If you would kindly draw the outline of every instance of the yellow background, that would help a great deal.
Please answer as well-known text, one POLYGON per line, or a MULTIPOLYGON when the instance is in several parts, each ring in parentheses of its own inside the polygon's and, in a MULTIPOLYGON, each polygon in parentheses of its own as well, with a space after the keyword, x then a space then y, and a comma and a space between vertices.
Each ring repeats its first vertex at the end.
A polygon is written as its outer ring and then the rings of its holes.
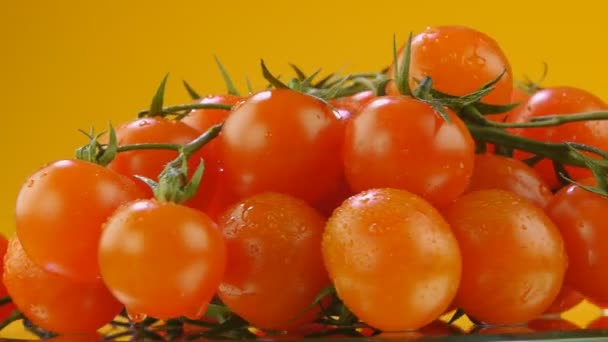
MULTIPOLYGON (((0 0, 0 92, 1 114, 0 232, 12 234, 14 201, 22 181, 38 167, 52 160, 71 157, 75 148, 86 141, 76 129, 105 128, 108 122, 118 123, 133 117, 138 110, 146 107, 159 81, 166 72, 171 72, 167 101, 174 104, 189 100, 180 83, 185 78, 202 94, 223 90, 222 82, 211 57, 217 53, 243 90, 245 74, 249 76, 255 85, 262 85, 259 69, 259 59, 264 57, 272 71, 287 74, 287 62, 299 63, 308 72, 321 66, 328 71, 339 70, 346 72, 377 70, 389 63, 393 32, 403 41, 410 31, 419 31, 428 25, 465 24, 486 32, 499 42, 510 59, 516 76, 540 74, 542 61, 549 63, 550 71, 546 84, 582 86, 608 100, 608 90, 605 86, 608 76, 605 16, 608 5, 604 0, 567 2, 518 0, 350 1, 345 0, 269 1, 150 0, 146 1, 110 0, 98 1, 68 0, 0 0)), ((587 308, 574 316, 586 320, 592 312, 587 308)))

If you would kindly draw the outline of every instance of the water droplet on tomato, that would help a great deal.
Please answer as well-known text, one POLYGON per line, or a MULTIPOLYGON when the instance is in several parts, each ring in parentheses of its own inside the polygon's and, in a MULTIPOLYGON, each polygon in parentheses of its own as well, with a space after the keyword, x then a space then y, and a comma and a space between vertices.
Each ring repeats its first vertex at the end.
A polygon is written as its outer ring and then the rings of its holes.
POLYGON ((139 120, 138 126, 141 127, 146 126, 150 124, 148 120, 141 120, 140 122, 139 120))

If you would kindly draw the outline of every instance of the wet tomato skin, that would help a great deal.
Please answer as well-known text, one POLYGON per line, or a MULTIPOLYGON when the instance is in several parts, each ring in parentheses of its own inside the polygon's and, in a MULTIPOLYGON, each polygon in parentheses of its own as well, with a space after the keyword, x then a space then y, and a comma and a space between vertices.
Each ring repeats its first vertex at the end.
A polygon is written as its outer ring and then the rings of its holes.
POLYGON ((512 193, 502 190, 491 189, 471 192, 460 197, 444 211, 444 215, 451 226, 461 248, 463 259, 463 274, 455 304, 480 322, 497 325, 525 323, 541 315, 557 297, 563 282, 568 261, 564 242, 557 228, 543 210, 532 203, 512 193))
POLYGON ((110 322, 121 311, 122 305, 112 296, 101 280, 90 282, 81 282, 46 271, 35 264, 24 251, 19 241, 16 237, 10 240, 7 252, 4 259, 5 270, 3 276, 3 281, 14 303, 25 316, 39 327, 58 333, 71 334, 92 333, 110 322))
POLYGON ((368 324, 384 331, 416 330, 430 323, 446 311, 456 294, 461 272, 461 261, 459 247, 448 225, 437 210, 419 196, 403 190, 384 188, 364 191, 351 197, 335 210, 327 223, 323 239, 323 253, 325 263, 338 295, 355 315, 368 324))

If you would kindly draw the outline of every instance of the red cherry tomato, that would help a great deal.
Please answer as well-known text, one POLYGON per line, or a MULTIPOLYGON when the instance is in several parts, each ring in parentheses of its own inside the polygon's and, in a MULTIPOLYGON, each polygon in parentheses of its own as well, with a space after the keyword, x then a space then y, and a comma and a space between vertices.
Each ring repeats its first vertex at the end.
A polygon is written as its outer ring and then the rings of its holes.
MULTIPOLYGON (((546 211, 560 230, 563 236, 569 257, 569 264, 566 279, 567 283, 587 298, 602 302, 608 302, 608 275, 605 271, 608 266, 608 250, 606 246, 608 242, 608 233, 605 216, 608 209, 608 199, 583 189, 576 185, 570 185, 560 190, 549 204, 546 211)), ((595 179, 585 179, 580 182, 587 184, 595 184, 595 179)))
POLYGON ((312 322, 318 313, 318 307, 306 311, 315 298, 329 283, 321 255, 321 239, 325 222, 321 215, 303 201, 290 196, 276 193, 264 193, 243 200, 233 206, 220 218, 219 223, 227 243, 228 262, 225 276, 219 290, 220 299, 232 310, 255 326, 262 329, 281 330, 296 328, 299 324, 312 322))
POLYGON ((455 201, 444 213, 459 243, 463 258, 463 274, 456 300, 456 304, 472 317, 482 322, 495 325, 524 323, 537 317, 549 307, 560 291, 567 266, 567 257, 562 238, 558 230, 541 208, 514 194, 503 190, 482 190, 466 194, 455 201))
POLYGON ((389 96, 378 98, 369 103, 359 114, 348 122, 344 146, 344 167, 347 180, 352 190, 358 192, 373 188, 391 187, 409 191, 421 196, 437 206, 443 206, 458 197, 465 191, 473 171, 474 151, 474 142, 463 122, 453 113, 449 112, 450 124, 441 118, 429 104, 404 96, 389 96))
MULTIPOLYGON (((150 143, 161 143, 185 145, 195 139, 201 134, 198 130, 191 127, 182 122, 159 117, 136 119, 119 127, 116 131, 119 145, 150 143)), ((132 177, 137 175, 156 180, 167 164, 175 159, 178 155, 177 151, 167 150, 147 150, 137 150, 119 153, 116 157, 108 166, 111 170, 132 177)), ((205 163, 205 169, 203 178, 196 195, 185 203, 185 205, 202 210, 206 210, 217 188, 217 180, 219 171, 218 158, 218 146, 215 139, 192 156, 189 160, 188 166, 189 176, 193 174, 200 163, 201 158, 205 163)))
POLYGON ((50 164, 36 171, 25 183, 21 189, 16 204, 16 232, 27 253, 35 263, 47 271, 56 273, 83 281, 92 281, 99 278, 99 269, 97 261, 97 248, 103 224, 117 208, 129 202, 147 196, 132 180, 99 165, 77 160, 62 160, 50 164))
POLYGON ((170 202, 161 202, 154 200, 139 200, 122 207, 108 220, 101 238, 99 248, 99 262, 102 278, 112 293, 132 312, 164 319, 183 315, 188 317, 197 318, 204 314, 208 304, 218 288, 225 269, 225 248, 223 239, 216 225, 206 214, 188 207, 170 202))
POLYGON ((323 239, 323 253, 326 266, 339 296, 353 313, 363 321, 383 331, 415 330, 429 324, 444 312, 453 300, 458 287, 461 270, 461 259, 458 245, 448 225, 436 209, 417 195, 397 189, 374 189, 352 196, 337 209, 327 223, 323 239))
POLYGON ((532 202, 542 208, 545 208, 553 196, 546 182, 537 174, 535 170, 521 161, 503 156, 488 153, 476 155, 475 159, 473 175, 467 191, 469 192, 478 190, 491 189, 500 189, 512 192, 532 202))
MULTIPOLYGON (((554 87, 544 89, 537 92, 530 98, 525 107, 521 110, 510 114, 507 119, 508 122, 517 123, 528 122, 536 117, 548 115, 565 115, 575 113, 608 109, 607 105, 599 98, 585 90, 569 87, 554 87)), ((584 121, 549 127, 510 129, 511 133, 525 137, 548 142, 573 142, 590 145, 608 151, 608 121, 597 120, 599 121, 584 121)), ((543 160, 534 167, 545 179, 552 189, 559 187, 559 182, 553 170, 552 163, 548 160, 543 160)), ((572 179, 577 180, 591 176, 591 172, 587 169, 577 167, 565 166, 572 179)), ((527 158, 530 154, 518 151, 515 156, 520 159, 527 158)))
POLYGON ((10 242, 4 261, 3 281, 13 301, 22 313, 38 327, 58 333, 73 334, 94 332, 108 323, 119 313, 122 307, 110 293, 101 281, 82 283, 63 276, 48 272, 37 266, 26 254, 17 238, 13 238, 10 242))
POLYGON ((335 150, 342 140, 342 127, 336 113, 324 102, 311 96, 287 89, 279 89, 260 92, 252 96, 241 104, 231 113, 225 122, 221 136, 224 164, 229 184, 236 195, 241 198, 268 191, 280 192, 300 198, 312 203, 326 195, 333 184, 339 180, 342 169, 340 160, 333 154, 327 152, 335 150))

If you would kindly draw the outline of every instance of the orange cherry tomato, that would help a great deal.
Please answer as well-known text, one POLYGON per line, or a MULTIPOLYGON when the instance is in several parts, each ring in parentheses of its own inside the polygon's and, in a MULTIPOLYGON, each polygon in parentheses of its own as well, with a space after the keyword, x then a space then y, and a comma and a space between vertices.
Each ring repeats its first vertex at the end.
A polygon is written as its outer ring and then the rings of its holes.
MULTIPOLYGON (((584 90, 571 87, 553 87, 543 89, 533 94, 522 110, 511 113, 507 118, 507 122, 518 123, 528 122, 536 117, 548 115, 564 115, 582 112, 602 110, 608 109, 607 105, 598 97, 584 90)), ((590 145, 608 151, 608 121, 597 120, 599 121, 584 121, 549 127, 509 129, 510 133, 533 139, 550 142, 573 142, 590 145)), ((552 189, 559 187, 560 183, 555 175, 551 161, 542 159, 535 167, 539 173, 543 176, 552 189)), ((592 175, 588 169, 570 166, 566 166, 566 170, 574 180, 586 178, 592 175)), ((528 153, 516 151, 515 157, 519 159, 530 157, 528 153)))
MULTIPOLYGON (((485 34, 468 27, 460 26, 440 26, 438 27, 428 27, 422 32, 413 37, 411 48, 410 86, 413 90, 417 85, 416 80, 420 80, 427 75, 432 79, 434 88, 445 93, 457 96, 462 96, 477 90, 486 83, 496 78, 504 71, 505 73, 495 86, 494 90, 481 100, 491 104, 505 105, 511 103, 513 84, 511 67, 504 53, 494 39, 485 34)), ((397 90, 393 82, 386 90, 391 94, 395 94, 397 90)), ((397 61, 401 61, 405 49, 402 48, 397 61)), ((388 71, 388 77, 393 77, 393 66, 388 71)))
POLYGON ((493 154, 488 153, 475 155, 475 160, 473 174, 467 192, 488 189, 500 189, 512 192, 532 202, 542 208, 545 208, 553 196, 551 191, 546 183, 535 170, 521 161, 515 159, 493 154))
POLYGON ((474 142, 465 125, 453 112, 449 112, 450 124, 442 119, 429 104, 404 96, 387 96, 377 98, 371 102, 357 115, 348 122, 344 146, 344 169, 348 183, 353 191, 358 192, 373 188, 391 187, 406 190, 421 196, 436 206, 446 205, 464 192, 468 184, 473 171, 474 151, 474 142))
POLYGON ((303 201, 288 195, 276 193, 263 193, 245 199, 232 206, 218 221, 226 241, 227 251, 227 265, 226 272, 218 293, 222 301, 233 311, 258 328, 276 330, 292 329, 301 324, 313 322, 318 313, 318 306, 306 311, 322 289, 330 284, 321 255, 321 239, 325 223, 321 215, 303 201))
MULTIPOLYGON (((546 211, 561 231, 569 257, 569 264, 566 279, 567 284, 578 291, 584 296, 592 300, 603 302, 608 302, 608 275, 605 271, 608 266, 608 233, 605 216, 608 209, 608 199, 588 191, 576 185, 571 185, 561 189, 549 204, 546 211)), ((595 184, 595 179, 583 179, 580 182, 588 185, 595 184)))
POLYGON ((498 325, 524 323, 537 317, 549 307, 560 291, 567 266, 567 257, 563 241, 559 231, 542 209, 514 194, 503 190, 481 190, 466 194, 455 201, 444 213, 459 243, 463 258, 463 274, 456 300, 456 304, 472 317, 481 322, 498 325))
POLYGON ((217 290, 225 269, 225 248, 223 239, 215 223, 203 212, 171 202, 161 202, 154 200, 139 200, 118 209, 106 224, 99 244, 99 262, 102 278, 116 298, 124 304, 130 312, 147 315, 163 319, 184 316, 198 318, 204 314, 208 304, 217 290))
POLYGON ((383 331, 415 330, 430 323, 444 313, 454 298, 458 287, 461 271, 461 259, 458 245, 447 223, 435 208, 418 196, 405 191, 385 188, 369 190, 350 197, 333 214, 327 223, 323 239, 323 253, 326 267, 340 297, 351 311, 363 321, 383 331))
POLYGON ((50 164, 36 171, 23 185, 18 196, 16 206, 16 232, 28 255, 35 263, 47 271, 56 273, 83 281, 93 281, 99 278, 99 269, 97 259, 97 250, 103 224, 117 208, 129 202, 148 196, 132 180, 99 165, 79 160, 62 160, 50 164))
POLYGON ((19 240, 15 236, 10 241, 4 260, 3 282, 17 308, 31 321, 39 327, 53 332, 68 334, 91 333, 107 324, 119 313, 122 308, 121 304, 114 298, 101 281, 97 281, 82 283, 63 276, 46 271, 36 265, 28 256, 23 249, 19 240))

